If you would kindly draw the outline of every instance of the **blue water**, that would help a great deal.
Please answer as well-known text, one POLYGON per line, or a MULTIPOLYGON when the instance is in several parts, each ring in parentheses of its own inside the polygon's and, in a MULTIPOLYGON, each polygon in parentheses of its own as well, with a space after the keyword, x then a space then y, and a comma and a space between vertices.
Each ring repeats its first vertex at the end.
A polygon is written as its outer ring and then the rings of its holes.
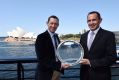
MULTIPOLYGON (((30 45, 32 44, 28 42, 6 42, 2 41, 4 40, 4 38, 0 38, 0 59, 9 59, 24 58, 36 58, 35 50, 34 45, 30 45)), ((16 78, 17 76, 17 72, 15 71, 9 72, 11 71, 7 72, 9 71, 0 71, 0 80, 2 80, 10 78, 16 78)), ((15 64, 0 64, 0 70, 7 70, 5 69, 10 70, 15 70, 17 69, 17 65, 15 64)), ((31 64, 27 64, 29 63, 25 64, 22 64, 25 66, 23 67, 28 69, 32 68, 35 68, 36 66, 36 64, 35 63, 31 64)), ((31 72, 26 73, 28 72, 25 72, 25 77, 28 76, 28 77, 30 76, 34 76, 35 74, 35 72, 33 71, 29 71, 31 72)))
MULTIPOLYGON (((20 58, 36 58, 36 55, 34 45, 30 45, 33 43, 25 42, 6 42, 2 41, 4 40, 4 38, 0 38, 0 59, 4 59, 11 58, 9 59, 20 58)), ((12 78, 17 77, 17 75, 16 71, 12 72, 2 71, 0 71, 0 80, 3 80, 7 78, 12 78)), ((16 64, 6 64, 8 65, 4 64, 0 64, 0 70, 4 69, 4 70, 8 69, 13 70, 17 68, 16 64)), ((78 70, 66 70, 65 73, 66 76, 78 76, 80 71, 78 70)), ((34 63, 32 64, 24 64, 24 68, 26 69, 35 68, 36 66, 36 64, 34 63)), ((25 72, 25 77, 34 77, 35 73, 34 71, 29 71, 31 72, 25 72)), ((119 69, 117 68, 118 69, 114 69, 112 70, 113 74, 118 74, 119 76, 119 69)), ((67 79, 66 79, 65 78, 60 80, 79 80, 77 77, 77 79, 73 78, 67 79)), ((116 76, 111 79, 115 80, 118 80, 119 77, 116 76)), ((81 65, 76 65, 78 66, 74 66, 74 67, 78 67, 81 65)))
POLYGON ((18 42, 11 42, 13 43, 5 42, 0 42, 0 59, 9 58, 15 58, 19 57, 17 58, 23 57, 21 58, 26 57, 36 57, 34 46, 29 45, 28 43, 18 42))
MULTIPOLYGON (((0 38, 0 59, 9 59, 24 58, 36 58, 35 48, 33 44, 32 46, 32 43, 28 42, 6 42, 2 41, 4 40, 4 38, 0 38)), ((15 71, 10 72, 6 71, 0 71, 0 80, 2 79, 2 80, 10 78, 16 78, 17 76, 17 72, 15 71)), ((4 70, 8 69, 11 70, 17 69, 17 65, 15 64, 0 64, 0 70, 4 70)), ((73 71, 75 70, 66 70, 65 73, 66 76, 75 75, 73 76, 79 75, 79 70, 75 71, 77 70, 73 71)), ((25 69, 29 69, 34 68, 35 70, 36 66, 36 63, 29 64, 27 63, 28 64, 23 64, 25 69)), ((35 73, 35 71, 31 71, 29 72, 25 72, 25 77, 34 77, 35 73)), ((64 80, 74 80, 74 78, 72 79, 61 79, 64 80)), ((79 67, 79 65, 75 66, 73 67, 79 67)), ((77 80, 76 78, 75 80, 77 80)))

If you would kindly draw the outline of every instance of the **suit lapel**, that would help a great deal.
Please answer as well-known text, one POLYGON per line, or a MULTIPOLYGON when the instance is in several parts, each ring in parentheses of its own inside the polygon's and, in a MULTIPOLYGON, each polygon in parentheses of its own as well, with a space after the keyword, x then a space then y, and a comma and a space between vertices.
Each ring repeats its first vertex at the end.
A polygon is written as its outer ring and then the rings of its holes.
POLYGON ((88 35, 89 31, 85 34, 84 41, 86 51, 88 51, 87 43, 88 35))
POLYGON ((45 32, 49 45, 53 47, 51 48, 54 48, 52 40, 48 31, 45 32))
POLYGON ((60 40, 57 34, 56 36, 58 41, 58 45, 60 42, 60 40))

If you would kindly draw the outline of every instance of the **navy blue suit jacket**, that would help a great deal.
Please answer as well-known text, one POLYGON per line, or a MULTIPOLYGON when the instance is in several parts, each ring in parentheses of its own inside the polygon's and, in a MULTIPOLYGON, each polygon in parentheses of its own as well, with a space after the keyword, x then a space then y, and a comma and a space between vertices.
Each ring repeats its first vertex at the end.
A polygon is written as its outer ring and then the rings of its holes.
MULTIPOLYGON (((39 35, 38 36, 36 40, 35 47, 37 57, 38 61, 37 72, 36 76, 38 79, 36 80, 51 80, 52 74, 54 70, 56 70, 62 72, 64 71, 59 69, 62 67, 61 66, 61 62, 60 61, 56 61, 55 52, 51 37, 50 38, 50 33, 49 35, 48 31, 44 31, 46 32, 42 33, 39 35)), ((60 41, 57 35, 58 42, 59 41, 60 43, 60 41)))
POLYGON ((86 58, 90 60, 90 62, 91 66, 87 65, 81 65, 80 77, 81 79, 79 80, 111 80, 111 72, 110 67, 114 62, 115 64, 116 58, 117 60, 116 53, 116 49, 115 36, 112 32, 105 30, 101 28, 100 28, 98 32, 95 37, 94 41, 93 42, 90 50, 88 50, 87 43, 87 39, 89 31, 85 33, 81 36, 81 38, 80 42, 84 49, 84 58, 86 58))

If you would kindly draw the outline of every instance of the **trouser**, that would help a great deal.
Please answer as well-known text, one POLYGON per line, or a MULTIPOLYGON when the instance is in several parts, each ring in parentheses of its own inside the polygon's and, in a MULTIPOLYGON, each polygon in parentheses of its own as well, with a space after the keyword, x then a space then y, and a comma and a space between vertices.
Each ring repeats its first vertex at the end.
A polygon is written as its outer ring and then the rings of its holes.
POLYGON ((52 76, 52 80, 60 80, 61 73, 57 71, 54 71, 52 76))

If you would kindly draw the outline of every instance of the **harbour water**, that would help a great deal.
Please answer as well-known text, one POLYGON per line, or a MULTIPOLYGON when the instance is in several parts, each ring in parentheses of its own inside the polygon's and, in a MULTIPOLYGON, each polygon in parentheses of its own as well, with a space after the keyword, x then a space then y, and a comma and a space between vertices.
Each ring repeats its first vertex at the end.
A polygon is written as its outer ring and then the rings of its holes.
MULTIPOLYGON (((2 41, 4 40, 4 38, 0 38, 0 59, 9 59, 24 58, 36 58, 35 48, 34 45, 29 42, 6 42, 2 41)), ((10 78, 15 78, 17 77, 17 73, 16 71, 12 72, 4 71, 0 71, 0 80, 2 80, 10 78)), ((17 65, 15 64, 0 64, 0 70, 8 70, 6 69, 12 70, 17 69, 17 65)), ((73 76, 79 75, 79 70, 76 71, 72 70, 67 70, 66 72, 65 70, 65 75, 68 76, 73 75, 71 76, 75 75, 73 76)), ((37 63, 28 63, 26 64, 25 62, 24 67, 25 69, 29 69, 34 68, 35 70, 36 64, 37 63)), ((35 73, 35 71, 28 71, 30 72, 25 72, 25 77, 34 77, 35 73)), ((75 79, 76 80, 78 79, 73 78, 73 79, 67 79, 68 80, 73 80, 75 79)), ((74 67, 79 67, 79 65, 78 65, 74 67)), ((65 79, 63 79, 63 80, 67 80, 65 79)))
MULTIPOLYGON (((16 58, 14 59, 19 58, 36 58, 35 50, 34 45, 30 44, 30 42, 9 42, 11 43, 7 42, 4 42, 3 39, 5 38, 0 38, 0 59, 12 59, 16 58)), ((7 78, 12 78, 17 77, 17 73, 15 72, 0 71, 0 80, 3 80, 7 78)), ((10 69, 11 70, 16 69, 16 64, 6 64, 8 65, 4 64, 0 64, 0 70, 10 69)), ((66 70, 65 73, 65 75, 70 76, 71 74, 71 76, 75 75, 73 76, 79 75, 79 72, 81 71, 77 70, 73 71, 75 70, 66 70)), ((30 69, 31 68, 35 68, 36 66, 36 64, 35 63, 31 64, 32 63, 28 64, 24 64, 24 68, 30 69)), ((33 77, 35 74, 35 72, 33 71, 29 72, 25 72, 25 77, 31 77, 29 76, 33 77)), ((115 73, 119 75, 119 69, 118 68, 116 69, 112 69, 112 71, 115 75, 115 73)), ((75 79, 76 78, 71 79, 72 78, 68 79, 61 79, 64 80, 79 80, 79 78, 75 79)), ((111 79, 116 80, 118 80, 119 78, 119 76, 118 77, 116 76, 111 79)), ((81 66, 79 65, 75 66, 73 66, 78 68, 81 66)))
MULTIPOLYGON (((25 58, 36 58, 35 50, 34 45, 31 45, 30 42, 9 42, 11 43, 7 42, 4 42, 3 39, 5 38, 0 38, 0 59, 10 59, 25 58)), ((7 72, 9 71, 0 71, 0 80, 2 80, 10 78, 16 78, 17 76, 17 72, 15 71, 9 72, 11 71, 7 72)), ((15 64, 0 64, 0 70, 17 70, 17 65, 15 64)), ((31 64, 31 63, 29 64, 24 64, 24 68, 28 68, 27 69, 31 68, 35 68, 36 66, 36 64, 35 63, 31 64)), ((35 72, 29 72, 24 74, 26 75, 24 76, 34 76, 35 74, 35 72)))

